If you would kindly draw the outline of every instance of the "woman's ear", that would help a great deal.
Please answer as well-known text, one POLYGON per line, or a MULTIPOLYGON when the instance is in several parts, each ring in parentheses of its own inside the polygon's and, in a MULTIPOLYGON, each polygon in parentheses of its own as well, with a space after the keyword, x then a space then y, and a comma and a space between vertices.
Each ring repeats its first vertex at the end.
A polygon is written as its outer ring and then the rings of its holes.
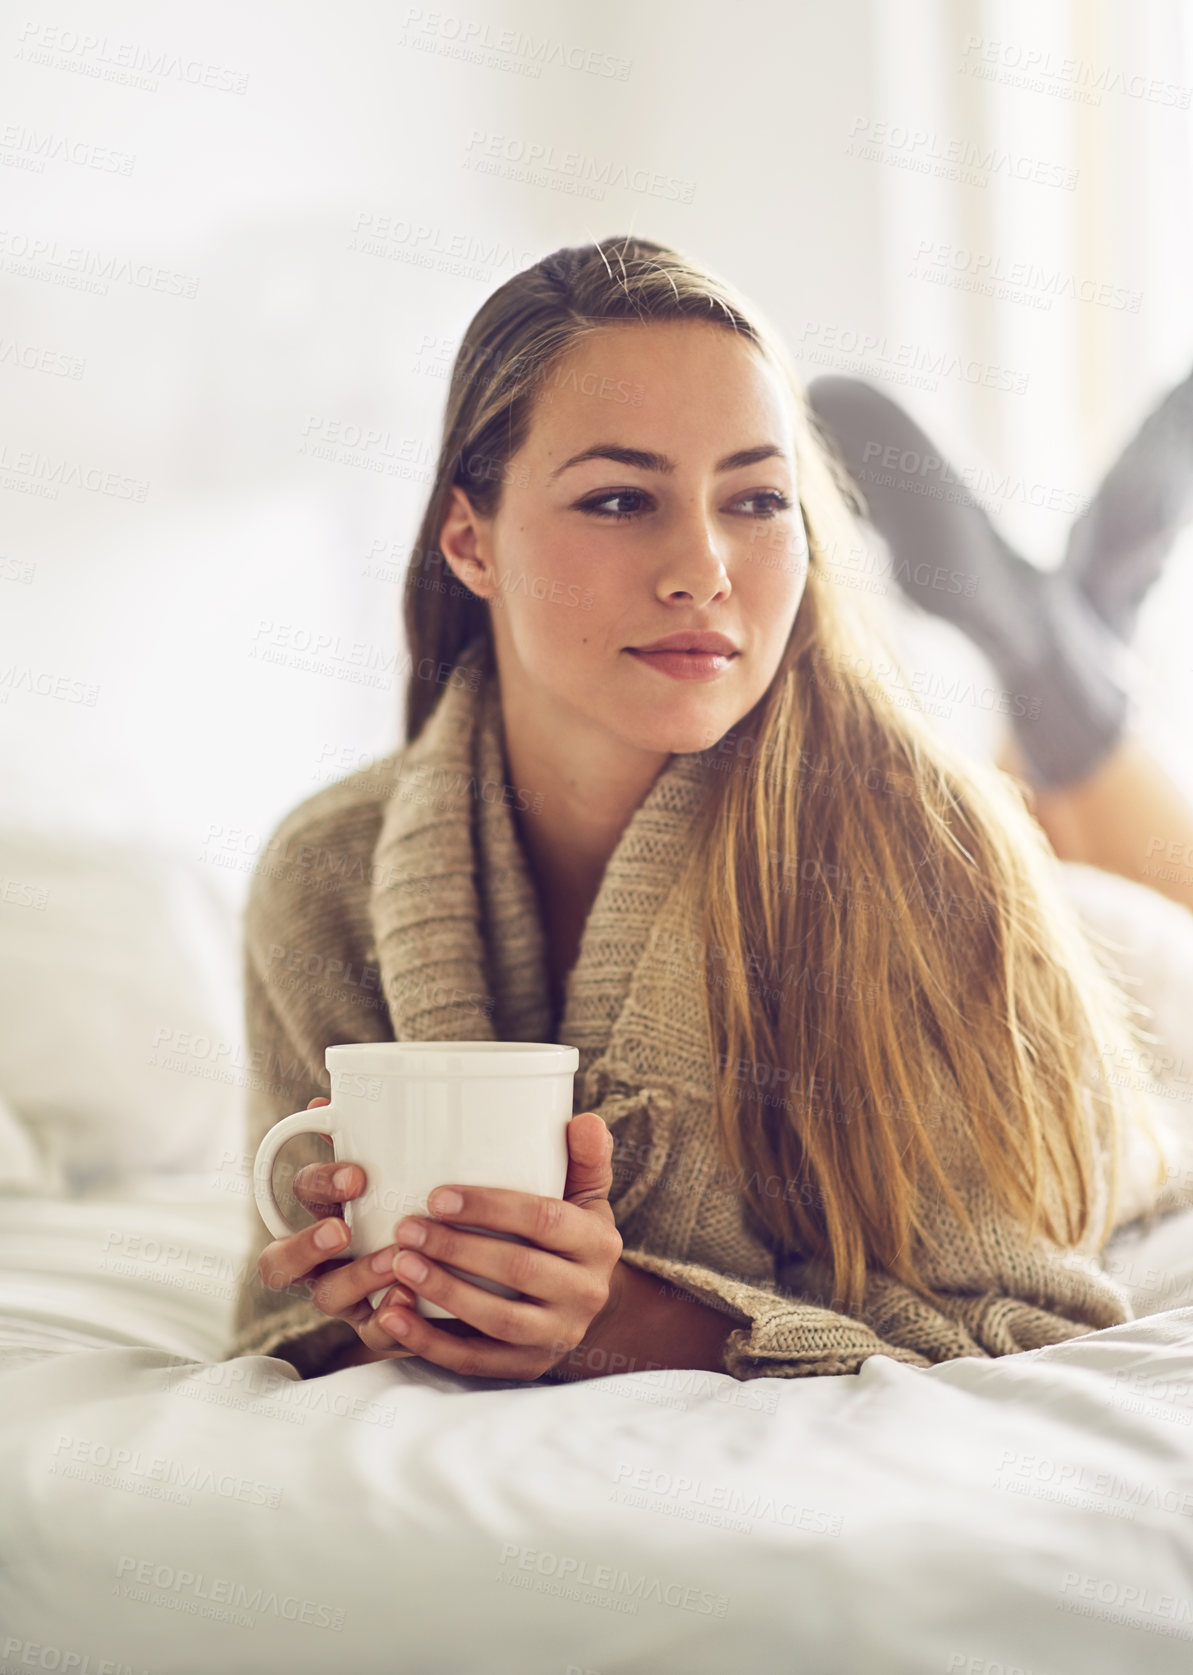
POLYGON ((448 504, 439 536, 439 549, 452 572, 459 581, 479 598, 490 601, 497 592, 489 552, 490 534, 489 523, 476 513, 460 485, 452 485, 448 504))

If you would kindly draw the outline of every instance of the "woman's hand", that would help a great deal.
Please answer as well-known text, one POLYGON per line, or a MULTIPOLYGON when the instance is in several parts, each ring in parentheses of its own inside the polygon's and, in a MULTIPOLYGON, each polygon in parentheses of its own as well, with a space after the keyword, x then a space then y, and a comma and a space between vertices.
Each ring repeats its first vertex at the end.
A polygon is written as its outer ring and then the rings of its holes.
MULTIPOLYGON (((374 1352, 368 1359, 404 1358, 415 1352, 396 1346, 392 1337, 379 1326, 368 1296, 395 1278, 393 1264, 400 1251, 396 1245, 366 1257, 338 1263, 335 1258, 352 1237, 341 1212, 343 1203, 361 1194, 366 1184, 365 1171, 359 1165, 339 1161, 303 1167, 294 1178, 293 1194, 308 1212, 320 1218, 312 1225, 267 1245, 256 1264, 261 1283, 269 1290, 288 1289, 307 1279, 310 1298, 322 1311, 353 1326, 365 1347, 374 1352), (330 1293, 325 1289, 331 1280, 336 1282, 330 1293), (343 1170, 338 1188, 334 1179, 343 1170)), ((382 1302, 413 1302, 413 1294, 396 1284, 382 1302)), ((308 1102, 307 1110, 329 1104, 331 1100, 321 1096, 308 1102)))
MULTIPOLYGON (((457 1187, 464 1203, 457 1209, 404 1218, 396 1227, 397 1244, 356 1260, 334 1261, 351 1237, 337 1206, 363 1192, 366 1180, 361 1166, 342 1162, 307 1166, 295 1176, 294 1195, 311 1214, 326 1218, 265 1248, 257 1264, 263 1285, 284 1288, 308 1278, 310 1298, 322 1312, 351 1324, 373 1360, 417 1355, 466 1376, 534 1380, 566 1358, 615 1299, 622 1243, 607 1200, 612 1184, 612 1134, 596 1113, 580 1113, 567 1126, 569 1162, 563 1200, 499 1188, 457 1187), (498 1281, 534 1300, 508 1300, 447 1272, 442 1263, 498 1281), (401 1303, 414 1304, 414 1292, 440 1304, 458 1318, 434 1324, 401 1303), (521 1235, 529 1245, 456 1230, 452 1221, 521 1235), (426 1263, 425 1278, 406 1274, 407 1254, 426 1263), (394 1283, 376 1311, 367 1299, 388 1280, 394 1283), (336 1188, 331 1177, 340 1170, 352 1171, 342 1187, 336 1188), (326 1248, 317 1242, 321 1234, 337 1241, 326 1248)), ((338 1359, 329 1370, 361 1358, 338 1359)), ((315 1098, 308 1109, 330 1102, 315 1098)))
MULTIPOLYGON (((535 1380, 565 1358, 582 1342, 594 1321, 615 1303, 622 1245, 607 1198, 612 1185, 612 1134, 596 1112, 576 1114, 567 1125, 569 1166, 562 1200, 507 1189, 461 1186, 453 1189, 462 1202, 450 1209, 440 1205, 441 1186, 430 1195, 431 1215, 406 1217, 395 1228, 402 1252, 395 1273, 405 1286, 443 1307, 483 1336, 460 1336, 432 1323, 410 1308, 394 1307, 387 1298, 378 1311, 379 1326, 416 1355, 466 1376, 535 1380), (534 1300, 506 1299, 447 1272, 443 1263, 500 1282, 534 1300), (453 1221, 516 1234, 530 1241, 527 1245, 456 1230, 453 1221)), ((338 1273, 319 1283, 330 1299, 341 1277, 338 1273)))

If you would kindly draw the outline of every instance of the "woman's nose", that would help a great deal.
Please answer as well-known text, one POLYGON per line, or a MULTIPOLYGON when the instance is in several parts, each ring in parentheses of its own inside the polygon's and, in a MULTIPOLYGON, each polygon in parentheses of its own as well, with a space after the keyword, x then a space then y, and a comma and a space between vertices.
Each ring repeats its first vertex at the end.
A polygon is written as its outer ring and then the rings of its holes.
POLYGON ((721 539, 704 517, 698 515, 686 521, 683 528, 675 531, 671 553, 659 569, 659 592, 669 597, 676 593, 685 593, 700 607, 729 595, 732 587, 721 539))

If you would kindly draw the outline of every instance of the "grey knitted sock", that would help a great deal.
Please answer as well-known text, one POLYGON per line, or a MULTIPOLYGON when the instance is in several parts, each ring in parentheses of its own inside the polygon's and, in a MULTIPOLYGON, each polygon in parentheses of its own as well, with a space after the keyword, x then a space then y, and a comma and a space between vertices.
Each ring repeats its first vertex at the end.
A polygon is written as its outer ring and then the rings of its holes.
POLYGON ((1034 782, 1041 787, 1069 784, 1090 774, 1121 739, 1128 701, 1124 647, 1097 616, 1067 570, 1046 573, 1014 552, 929 438, 893 400, 861 380, 835 375, 812 381, 807 396, 827 442, 839 455, 865 500, 867 516, 889 547, 898 584, 922 608, 955 624, 986 654, 1008 689, 1005 710, 1034 782))
POLYGON ((1090 503, 1072 526, 1064 564, 1104 621, 1125 641, 1130 641, 1143 598, 1160 573, 1182 526, 1193 516, 1193 370, 1153 408, 1105 476, 1090 503))

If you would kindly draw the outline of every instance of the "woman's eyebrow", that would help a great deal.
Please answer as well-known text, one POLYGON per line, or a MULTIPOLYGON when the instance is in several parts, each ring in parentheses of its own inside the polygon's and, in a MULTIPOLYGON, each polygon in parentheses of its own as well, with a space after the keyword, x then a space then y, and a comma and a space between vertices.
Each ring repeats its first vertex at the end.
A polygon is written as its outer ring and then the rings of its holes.
MULTIPOLYGON (((675 462, 663 454, 614 444, 599 444, 571 457, 549 475, 548 482, 571 467, 591 459, 604 458, 619 464, 664 474, 674 473, 676 467, 675 462)), ((719 473, 742 468, 771 458, 786 460, 785 451, 773 443, 765 443, 728 454, 716 464, 715 470, 719 473)))

